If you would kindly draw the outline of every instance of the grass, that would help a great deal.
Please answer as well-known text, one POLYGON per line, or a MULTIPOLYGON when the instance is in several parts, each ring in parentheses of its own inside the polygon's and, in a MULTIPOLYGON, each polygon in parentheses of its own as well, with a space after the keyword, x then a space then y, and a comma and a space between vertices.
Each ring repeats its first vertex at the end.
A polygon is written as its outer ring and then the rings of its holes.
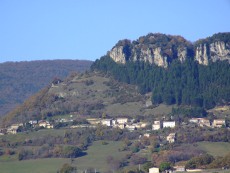
MULTIPOLYGON (((87 151, 87 155, 84 156, 73 160, 72 165, 77 167, 78 170, 85 170, 91 168, 96 169, 101 172, 106 172, 109 168, 106 161, 106 158, 110 155, 117 159, 121 159, 124 158, 127 153, 128 152, 119 152, 118 150, 122 145, 123 143, 119 141, 117 142, 112 141, 108 141, 108 145, 104 145, 103 146, 102 141, 96 141, 93 145, 89 147, 87 151)), ((71 163, 71 159, 59 158, 51 158, 47 159, 26 160, 22 161, 0 161, 0 173, 16 173, 14 172, 21 173, 31 172, 36 173, 56 173, 61 167, 64 163, 71 163)))
POLYGON ((95 168, 100 171, 103 172, 104 172, 109 169, 108 165, 107 164, 106 159, 109 155, 114 157, 114 158, 119 160, 123 158, 124 158, 127 153, 128 152, 120 152, 118 151, 120 147, 121 147, 123 143, 119 141, 117 142, 111 141, 107 142, 110 144, 104 145, 103 146, 101 141, 96 141, 87 151, 87 155, 76 159, 75 160, 74 164, 75 163, 79 169, 83 170, 89 168, 95 168))
POLYGON ((51 159, 38 159, 34 160, 18 161, 4 162, 0 162, 0 173, 25 173, 29 172, 38 173, 56 173, 61 167, 64 163, 68 163, 69 161, 69 159, 61 159, 53 158, 51 159))
POLYGON ((207 152, 208 153, 214 156, 223 156, 229 153, 230 151, 230 143, 224 142, 198 142, 197 144, 200 149, 207 152))

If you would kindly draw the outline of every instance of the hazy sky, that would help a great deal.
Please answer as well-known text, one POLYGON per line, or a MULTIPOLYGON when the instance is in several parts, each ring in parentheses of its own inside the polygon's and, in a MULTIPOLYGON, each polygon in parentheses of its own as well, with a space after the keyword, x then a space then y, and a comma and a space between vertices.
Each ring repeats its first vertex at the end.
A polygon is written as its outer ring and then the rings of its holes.
POLYGON ((124 39, 136 40, 138 38, 151 32, 155 33, 157 32, 174 35, 180 35, 191 41, 195 41, 200 38, 204 38, 212 35, 218 32, 230 32, 230 0, 133 0, 0 0, 0 62, 11 61, 23 61, 43 59, 83 59, 94 60, 106 54, 119 40, 124 39))

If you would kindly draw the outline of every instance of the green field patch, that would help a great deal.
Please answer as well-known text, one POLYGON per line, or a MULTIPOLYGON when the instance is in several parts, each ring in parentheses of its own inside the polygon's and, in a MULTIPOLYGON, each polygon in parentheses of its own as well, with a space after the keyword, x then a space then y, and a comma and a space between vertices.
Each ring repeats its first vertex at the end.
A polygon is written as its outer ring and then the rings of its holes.
POLYGON ((206 152, 209 154, 213 155, 214 156, 224 156, 229 153, 230 153, 230 143, 226 142, 199 142, 195 144, 199 145, 197 147, 206 152))
POLYGON ((109 144, 103 145, 103 141, 97 141, 85 151, 88 153, 84 156, 77 158, 71 160, 70 158, 55 158, 39 159, 29 160, 17 161, 13 160, 9 161, 10 159, 5 158, 5 160, 1 160, 0 163, 0 173, 16 173, 14 172, 21 173, 31 172, 36 173, 56 173, 61 167, 64 163, 68 163, 73 165, 71 166, 76 166, 78 170, 82 171, 91 168, 96 169, 101 172, 106 172, 104 171, 110 170, 110 168, 107 163, 107 157, 110 156, 118 160, 120 160, 125 157, 128 152, 124 151, 120 152, 119 149, 123 144, 123 142, 119 141, 105 141, 109 144))

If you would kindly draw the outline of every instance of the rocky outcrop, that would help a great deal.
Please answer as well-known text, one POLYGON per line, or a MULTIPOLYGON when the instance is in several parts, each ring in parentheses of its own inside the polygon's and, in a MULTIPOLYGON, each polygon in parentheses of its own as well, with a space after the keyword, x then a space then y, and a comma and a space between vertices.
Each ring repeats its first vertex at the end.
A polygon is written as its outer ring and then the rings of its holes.
POLYGON ((215 61, 220 60, 228 60, 230 63, 230 44, 228 43, 226 43, 222 41, 217 41, 219 42, 215 42, 211 44, 210 45, 210 56, 211 60, 215 62, 215 61))
POLYGON ((198 64, 208 65, 208 64, 210 61, 213 62, 220 60, 221 61, 228 60, 230 63, 230 48, 229 43, 226 43, 222 41, 219 41, 208 44, 201 44, 198 46, 196 48, 195 60, 196 60, 200 63, 198 64))
POLYGON ((149 34, 146 36, 141 37, 137 40, 132 42, 128 40, 122 40, 117 43, 108 54, 115 62, 124 64, 128 61, 141 61, 148 62, 151 64, 155 64, 162 67, 167 68, 172 61, 177 60, 184 62, 188 57, 193 58, 200 64, 207 65, 210 61, 214 62, 218 60, 228 60, 230 63, 230 33, 219 33, 205 39, 197 41, 195 44, 190 43, 180 36, 173 36, 162 34, 149 34))
POLYGON ((203 45, 201 45, 196 48, 195 58, 196 62, 197 60, 199 64, 208 65, 208 58, 207 49, 207 45, 205 44, 203 45))
POLYGON ((120 47, 115 47, 110 51, 109 55, 115 62, 125 64, 126 62, 126 56, 124 52, 123 51, 123 46, 118 46, 120 47))

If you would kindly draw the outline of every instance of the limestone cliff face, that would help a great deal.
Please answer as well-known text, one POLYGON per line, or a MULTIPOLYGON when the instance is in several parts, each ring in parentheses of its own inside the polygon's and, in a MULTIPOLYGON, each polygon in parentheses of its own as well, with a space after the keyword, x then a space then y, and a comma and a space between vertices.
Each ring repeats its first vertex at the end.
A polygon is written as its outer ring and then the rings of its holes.
POLYGON ((218 42, 214 42, 208 45, 206 44, 201 44, 197 47, 196 48, 196 53, 195 60, 196 60, 200 63, 198 64, 208 65, 208 64, 210 61, 214 62, 218 60, 222 61, 224 60, 228 60, 230 63, 230 47, 229 43, 226 43, 222 41, 216 41, 218 42))
POLYGON ((210 45, 210 54, 211 60, 215 62, 215 61, 220 60, 228 60, 230 63, 230 44, 228 43, 226 43, 222 41, 217 41, 219 42, 215 42, 211 44, 210 45))
POLYGON ((228 60, 230 63, 230 33, 219 33, 212 36, 202 40, 200 40, 193 44, 186 40, 180 36, 173 36, 162 34, 149 34, 146 36, 141 37, 135 41, 132 42, 128 40, 122 40, 117 43, 108 54, 115 62, 124 64, 128 61, 141 61, 148 62, 152 64, 166 68, 169 66, 172 61, 177 60, 183 63, 187 58, 192 58, 200 64, 207 65, 210 61, 214 62, 218 60, 228 60))
POLYGON ((124 64, 128 61, 141 61, 148 62, 151 64, 155 64, 162 67, 167 68, 171 62, 175 59, 177 59, 182 62, 186 60, 187 56, 187 45, 191 45, 190 43, 183 38, 179 36, 173 36, 161 34, 148 34, 147 36, 141 37, 137 40, 132 42, 131 41, 123 40, 118 42, 116 46, 115 45, 109 53, 109 55, 115 62, 124 64))
POLYGON ((123 51, 123 46, 118 46, 120 47, 115 47, 110 51, 109 55, 115 62, 124 64, 126 63, 126 59, 125 55, 126 56, 123 51))
POLYGON ((196 62, 197 60, 199 64, 208 65, 208 57, 207 50, 207 46, 205 43, 204 45, 200 45, 200 46, 196 48, 195 58, 196 62))

